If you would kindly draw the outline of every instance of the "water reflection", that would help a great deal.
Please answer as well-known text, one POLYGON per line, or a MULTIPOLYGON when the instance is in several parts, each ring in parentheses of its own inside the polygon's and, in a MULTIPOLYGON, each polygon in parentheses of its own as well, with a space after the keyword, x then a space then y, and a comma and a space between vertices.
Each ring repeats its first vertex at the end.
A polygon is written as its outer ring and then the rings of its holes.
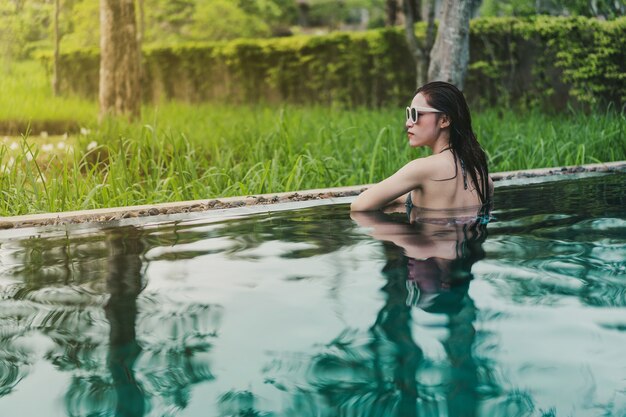
POLYGON ((2 277, 6 280, 0 291, 0 368, 5 368, 9 371, 0 373, 0 396, 12 393, 17 386, 35 367, 36 362, 42 359, 50 361, 57 370, 70 371, 80 368, 87 370, 99 367, 98 353, 106 351, 106 342, 102 335, 106 322, 100 309, 105 296, 105 289, 97 282, 102 270, 99 256, 102 252, 102 245, 90 245, 94 237, 88 238, 92 258, 90 264, 80 265, 81 255, 73 256, 69 253, 71 239, 64 234, 49 240, 33 238, 7 243, 3 241, 2 277))
POLYGON ((382 213, 352 213, 352 218, 361 226, 371 229, 372 236, 383 241, 387 262, 382 272, 388 281, 383 290, 386 295, 386 301, 372 329, 373 334, 382 334, 394 347, 395 366, 393 379, 398 395, 398 402, 393 415, 400 416, 430 415, 473 416, 477 413, 478 366, 472 353, 472 347, 476 333, 473 324, 476 317, 476 310, 468 291, 472 265, 485 256, 481 245, 487 236, 486 229, 479 221, 472 221, 477 215, 451 217, 449 213, 416 213, 414 208, 410 224, 390 215, 382 213), (420 334, 413 334, 411 308, 417 308, 428 313, 444 315, 448 336, 442 342, 448 361, 446 375, 434 386, 419 377, 442 372, 441 366, 425 360, 423 352, 419 345, 420 334))
MULTIPOLYGON (((101 279, 109 296, 104 305, 104 320, 109 323, 108 331, 103 331, 102 335, 108 335, 108 343, 103 343, 106 350, 102 351, 95 343, 89 343, 89 338, 80 349, 83 360, 71 360, 77 353, 72 351, 72 343, 59 344, 60 352, 54 355, 56 363, 70 363, 74 366, 66 366, 65 370, 72 371, 73 375, 65 396, 65 403, 68 414, 78 416, 82 415, 109 414, 121 417, 140 417, 144 415, 146 399, 144 392, 135 375, 135 364, 142 351, 137 341, 136 330, 138 312, 136 300, 144 287, 141 256, 144 250, 141 232, 135 227, 106 230, 98 246, 106 248, 101 279)), ((79 330, 78 338, 87 336, 90 332, 90 323, 86 322, 79 330)))
POLYGON ((382 272, 385 282, 382 288, 383 302, 374 321, 365 334, 356 329, 346 328, 320 351, 308 358, 304 380, 294 380, 303 358, 298 354, 282 356, 284 363, 270 365, 266 377, 276 388, 289 394, 289 405, 283 415, 316 416, 392 416, 401 417, 424 416, 471 416, 529 412, 533 403, 524 395, 507 395, 493 377, 493 364, 478 358, 474 355, 476 307, 468 292, 473 264, 484 257, 482 243, 487 236, 485 226, 479 222, 466 221, 476 216, 454 218, 430 216, 427 220, 407 222, 405 216, 374 212, 370 213, 351 213, 352 219, 373 237, 381 241, 385 262, 382 272), (425 348, 433 336, 429 332, 437 333, 442 355, 434 355, 425 348), (486 404, 488 399, 498 399, 497 403, 486 404), (482 413, 485 408, 489 409, 488 414, 482 413))
POLYGON ((135 377, 134 365, 142 350, 136 340, 137 298, 143 287, 141 268, 142 264, 140 256, 143 252, 143 247, 140 231, 133 229, 128 229, 124 235, 117 233, 111 233, 108 237, 109 246, 111 251, 109 258, 109 269, 107 277, 107 286, 110 296, 105 309, 110 326, 109 341, 109 350, 107 363, 115 388, 116 398, 115 417, 140 417, 144 415, 145 409, 145 397, 143 391, 135 377))
POLYGON ((617 173, 610 175, 598 175, 584 180, 564 179, 552 184, 539 183, 525 186, 523 194, 518 186, 500 187, 495 196, 498 210, 495 214, 496 220, 490 226, 490 238, 487 244, 490 255, 488 279, 496 284, 502 296, 509 298, 520 304, 557 306, 569 302, 573 297, 586 306, 621 308, 626 307, 626 287, 623 280, 626 270, 626 210, 626 173, 617 173))
POLYGON ((191 386, 214 378, 210 365, 211 340, 216 339, 221 315, 221 306, 173 299, 162 293, 145 293, 146 282, 144 253, 150 244, 145 231, 134 227, 122 227, 103 230, 99 233, 58 236, 47 239, 27 239, 4 245, 4 253, 11 251, 14 258, 10 263, 4 260, 5 277, 12 277, 0 289, 0 397, 11 394, 41 359, 49 361, 56 370, 72 375, 63 399, 67 413, 74 416, 91 415, 142 416, 149 412, 172 412, 186 407, 189 403, 191 386))
POLYGON ((19 402, 32 384, 60 385, 61 413, 76 416, 216 415, 339 416, 486 416, 541 415, 623 415, 622 347, 624 339, 626 228, 623 209, 625 176, 590 181, 581 188, 598 201, 561 204, 550 197, 566 200, 578 194, 579 184, 560 183, 535 194, 500 188, 495 222, 490 223, 488 241, 484 225, 472 223, 470 214, 413 212, 409 221, 400 213, 356 213, 351 220, 345 205, 341 205, 225 220, 59 233, 58 229, 39 237, 0 241, 0 397, 4 414, 19 414, 19 402), (568 412, 585 404, 594 404, 592 411, 568 412))

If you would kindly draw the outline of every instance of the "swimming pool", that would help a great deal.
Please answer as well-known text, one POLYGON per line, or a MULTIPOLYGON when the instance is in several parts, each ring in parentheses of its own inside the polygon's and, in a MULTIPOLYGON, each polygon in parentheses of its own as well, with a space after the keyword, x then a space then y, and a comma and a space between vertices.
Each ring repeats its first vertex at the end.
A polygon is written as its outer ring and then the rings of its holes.
POLYGON ((486 228, 461 222, 434 220, 422 214, 418 223, 409 226, 403 213, 350 215, 346 199, 335 200, 336 204, 278 205, 272 211, 204 213, 115 222, 0 231, 0 413, 6 416, 626 416, 626 172, 504 181, 498 183, 493 218, 486 228))

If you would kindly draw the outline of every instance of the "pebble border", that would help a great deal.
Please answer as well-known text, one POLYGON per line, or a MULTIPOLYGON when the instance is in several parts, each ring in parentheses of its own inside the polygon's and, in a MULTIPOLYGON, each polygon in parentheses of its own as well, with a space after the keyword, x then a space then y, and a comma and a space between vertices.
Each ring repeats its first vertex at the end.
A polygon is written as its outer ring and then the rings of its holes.
MULTIPOLYGON (((329 188, 280 193, 233 197, 205 200, 197 200, 168 203, 66 212, 37 214, 6 217, 0 217, 0 229, 5 229, 74 223, 105 222, 131 218, 194 212, 200 212, 218 209, 226 209, 247 206, 326 199, 331 198, 356 196, 371 185, 329 188)), ((555 168, 549 168, 491 173, 493 181, 498 181, 516 178, 528 178, 555 175, 564 175, 588 172, 609 172, 626 170, 626 161, 555 168)))

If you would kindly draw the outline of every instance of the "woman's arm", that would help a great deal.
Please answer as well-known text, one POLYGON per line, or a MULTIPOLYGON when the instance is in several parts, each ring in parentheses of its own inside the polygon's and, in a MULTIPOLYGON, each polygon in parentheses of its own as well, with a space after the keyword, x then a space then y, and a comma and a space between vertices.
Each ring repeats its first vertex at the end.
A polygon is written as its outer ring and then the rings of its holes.
POLYGON ((410 191, 419 187, 422 182, 422 179, 426 177, 431 164, 425 159, 418 159, 410 162, 403 167, 390 177, 373 186, 359 195, 351 205, 351 211, 370 211, 377 210, 393 202, 403 196, 410 191))

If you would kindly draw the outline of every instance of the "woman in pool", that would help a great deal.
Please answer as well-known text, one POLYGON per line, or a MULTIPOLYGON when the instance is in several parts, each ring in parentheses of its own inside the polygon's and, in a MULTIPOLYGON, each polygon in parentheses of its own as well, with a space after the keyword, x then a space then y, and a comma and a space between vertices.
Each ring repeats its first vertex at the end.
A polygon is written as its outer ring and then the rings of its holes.
POLYGON ((406 127, 409 145, 413 147, 424 146, 431 148, 433 155, 411 161, 390 177, 373 186, 358 196, 351 206, 351 211, 369 211, 376 210, 395 203, 404 203, 409 211, 415 206, 428 209, 451 209, 480 207, 489 204, 493 191, 493 183, 489 177, 485 153, 478 142, 472 129, 470 113, 464 96, 454 85, 444 82, 431 82, 419 88, 410 106, 406 110, 406 127))

